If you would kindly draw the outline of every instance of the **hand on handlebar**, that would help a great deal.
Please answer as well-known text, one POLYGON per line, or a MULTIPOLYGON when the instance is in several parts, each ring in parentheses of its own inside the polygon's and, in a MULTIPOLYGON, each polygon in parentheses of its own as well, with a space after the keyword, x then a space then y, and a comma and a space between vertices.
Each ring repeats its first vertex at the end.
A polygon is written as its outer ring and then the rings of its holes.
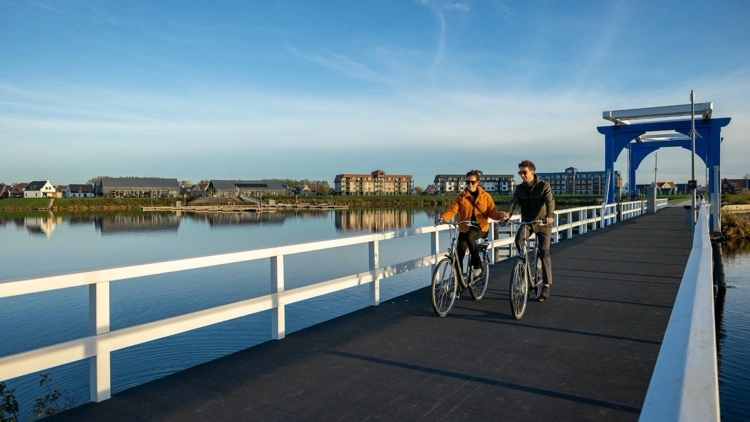
POLYGON ((436 226, 442 224, 446 223, 445 222, 445 220, 443 218, 439 217, 435 222, 435 224, 436 226))

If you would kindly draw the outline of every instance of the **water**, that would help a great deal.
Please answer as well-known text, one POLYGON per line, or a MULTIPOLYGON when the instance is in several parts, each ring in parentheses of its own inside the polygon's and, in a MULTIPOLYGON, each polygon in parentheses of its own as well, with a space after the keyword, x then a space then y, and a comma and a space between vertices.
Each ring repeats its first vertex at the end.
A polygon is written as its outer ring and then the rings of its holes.
POLYGON ((717 322, 717 342, 719 370, 720 403, 723 421, 746 421, 750 418, 750 367, 747 362, 750 357, 750 309, 747 305, 750 301, 750 241, 735 241, 728 243, 722 247, 723 260, 727 286, 726 292, 719 291, 716 304, 717 322))
MULTIPOLYGON (((145 214, 63 218, 41 213, 35 217, 0 219, 0 237, 4 261, 15 264, 4 266, 1 281, 109 267, 257 249, 429 225, 436 218, 432 210, 387 209, 377 210, 282 212, 258 214, 145 214)), ((111 283, 111 326, 114 330, 271 293, 269 260, 255 261, 115 282, 111 283)), ((271 315, 268 311, 114 352, 111 357, 113 393, 231 353, 271 339, 271 315)), ((88 288, 84 286, 36 294, 0 299, 0 357, 85 336, 88 332, 88 288)), ((367 244, 285 256, 285 288, 290 289, 367 270, 369 266, 367 244)), ((369 284, 287 306, 287 334, 369 305, 369 284)), ((88 362, 83 361, 49 369, 53 388, 63 388, 80 404, 89 400, 88 362)), ((428 254, 430 236, 396 238, 380 244, 380 265, 391 265, 428 254)), ((429 267, 381 280, 381 302, 429 284, 429 267)), ((38 386, 39 373, 6 381, 8 388, 14 388, 23 408, 21 420, 27 420, 34 399, 47 393, 38 386)))
MULTIPOLYGON (((108 267, 208 255, 300 243, 429 225, 435 218, 434 210, 377 210, 325 211, 266 214, 149 214, 61 218, 40 213, 38 217, 5 219, 0 215, 0 241, 4 261, 0 281, 108 267)), ((269 293, 269 262, 259 261, 111 283, 111 329, 117 329, 269 293)), ((112 353, 113 393, 186 368, 270 340, 270 314, 261 313, 112 353)), ((723 248, 728 291, 717 300, 720 391, 722 420, 747 420, 750 413, 750 367, 744 363, 750 355, 750 272, 750 243, 732 243, 723 248)), ((88 329, 88 292, 86 286, 0 300, 0 356, 85 336, 88 329)), ((365 245, 285 257, 285 282, 288 289, 357 272, 367 268, 367 251, 365 245)), ((287 306, 287 334, 368 305, 369 285, 287 306)), ((84 361, 49 369, 52 385, 76 396, 76 404, 88 401, 88 363, 84 361)), ((426 285, 430 281, 427 267, 381 281, 382 302, 426 285)), ((379 248, 382 266, 416 258, 425 250, 428 239, 402 238, 379 248)), ((21 420, 29 420, 33 400, 47 393, 38 386, 38 373, 6 381, 9 388, 14 388, 23 408, 21 420)), ((441 239, 441 248, 448 242, 441 239)))

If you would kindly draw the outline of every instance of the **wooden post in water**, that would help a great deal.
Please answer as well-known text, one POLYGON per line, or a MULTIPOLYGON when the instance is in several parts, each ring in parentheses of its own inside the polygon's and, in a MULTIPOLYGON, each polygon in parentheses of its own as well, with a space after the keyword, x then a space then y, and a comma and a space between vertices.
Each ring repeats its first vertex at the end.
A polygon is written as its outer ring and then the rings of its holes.
POLYGON ((721 246, 721 242, 712 242, 713 280, 715 287, 721 290, 726 290, 726 281, 723 264, 723 260, 721 246))

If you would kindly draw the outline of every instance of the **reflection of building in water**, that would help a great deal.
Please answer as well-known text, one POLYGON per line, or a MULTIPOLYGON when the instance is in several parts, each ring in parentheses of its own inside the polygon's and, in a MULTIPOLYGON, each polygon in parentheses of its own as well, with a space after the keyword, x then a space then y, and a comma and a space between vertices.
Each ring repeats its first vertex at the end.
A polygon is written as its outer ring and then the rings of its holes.
POLYGON ((70 226, 78 226, 95 225, 96 221, 97 221, 97 217, 91 216, 71 216, 64 219, 70 226))
POLYGON ((31 235, 45 235, 49 238, 56 225, 63 220, 54 216, 51 213, 49 216, 31 217, 23 217, 23 225, 31 235))
POLYGON ((111 235, 144 232, 177 232, 179 225, 179 217, 173 213, 141 213, 143 214, 125 215, 119 214, 95 217, 95 227, 101 231, 102 235, 111 235))
POLYGON ((206 221, 213 228, 218 228, 223 226, 244 225, 283 224, 287 217, 286 213, 250 212, 242 212, 240 213, 194 213, 186 214, 186 218, 190 218, 197 221, 206 221))
POLYGON ((413 219, 412 211, 408 210, 394 209, 378 209, 374 210, 366 209, 354 209, 356 210, 337 211, 335 214, 335 222, 337 230, 344 231, 364 231, 379 232, 411 227, 413 219))

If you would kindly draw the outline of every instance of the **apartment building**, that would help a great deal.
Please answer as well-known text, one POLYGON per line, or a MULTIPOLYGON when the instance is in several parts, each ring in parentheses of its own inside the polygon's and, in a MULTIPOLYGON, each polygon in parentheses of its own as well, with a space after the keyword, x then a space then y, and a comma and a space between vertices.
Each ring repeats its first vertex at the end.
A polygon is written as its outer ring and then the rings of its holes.
MULTIPOLYGON (((481 187, 490 194, 511 194, 515 188, 515 180, 514 175, 502 174, 485 174, 479 171, 479 179, 481 187)), ((439 174, 434 177, 434 194, 457 193, 465 188, 465 173, 463 174, 439 174)))
POLYGON ((414 189, 414 182, 411 175, 389 175, 381 170, 376 170, 368 174, 339 174, 335 176, 334 187, 336 194, 347 196, 382 195, 406 195, 411 193, 414 189))
MULTIPOLYGON (((535 173, 539 178, 545 180, 550 183, 553 195, 603 195, 605 191, 607 179, 605 171, 580 171, 576 168, 570 167, 563 172, 555 172, 535 173)), ((615 171, 614 176, 615 196, 619 198, 622 186, 622 179, 619 171, 615 171)))

